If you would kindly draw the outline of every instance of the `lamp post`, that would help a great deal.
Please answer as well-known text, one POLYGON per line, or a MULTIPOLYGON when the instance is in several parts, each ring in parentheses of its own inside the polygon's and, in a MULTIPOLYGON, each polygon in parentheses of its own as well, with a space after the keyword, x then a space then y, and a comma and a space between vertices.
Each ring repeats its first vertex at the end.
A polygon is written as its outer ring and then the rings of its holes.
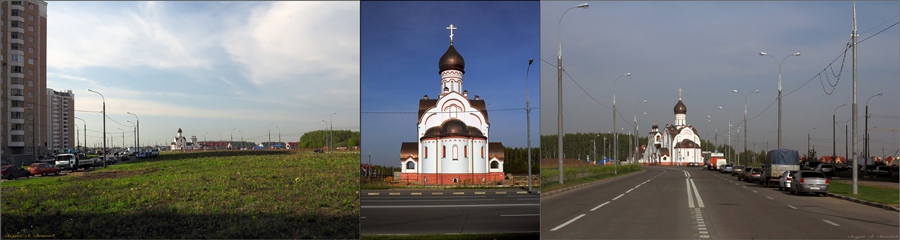
POLYGON ((596 155, 596 142, 595 142, 597 137, 601 136, 600 135, 596 135, 592 140, 593 146, 593 157, 594 161, 598 161, 599 160, 596 155))
POLYGON ((564 184, 563 154, 563 133, 564 135, 563 126, 563 101, 562 92, 563 94, 562 85, 562 70, 561 45, 561 22, 563 18, 568 11, 576 8, 580 8, 585 9, 589 7, 589 3, 583 3, 573 7, 569 8, 562 14, 558 23, 558 62, 557 66, 558 74, 558 146, 558 157, 559 179, 559 183, 564 184))
POLYGON ((335 112, 330 115, 329 126, 329 140, 330 138, 329 144, 329 148, 333 148, 333 116, 337 113, 335 112))
POLYGON ((810 151, 810 139, 811 139, 810 135, 811 131, 815 129, 815 127, 811 128, 808 132, 808 136, 807 153, 807 157, 809 156, 811 152, 810 151))
MULTIPOLYGON (((629 152, 631 153, 633 163, 636 159, 636 156, 638 152, 635 148, 636 147, 640 148, 639 147, 639 143, 637 138, 638 130, 638 126, 636 118, 637 114, 635 113, 634 117, 633 115, 634 121, 634 129, 633 127, 634 134, 634 139, 630 142, 635 145, 631 146, 633 147, 628 147, 630 148, 629 152)), ((646 99, 640 102, 636 103, 635 108, 633 109, 637 110, 640 104, 647 103, 646 99)))
POLYGON ((616 124, 617 117, 616 115, 617 111, 616 104, 616 93, 615 95, 617 81, 620 77, 627 76, 631 77, 631 73, 626 73, 619 76, 614 80, 613 97, 614 95, 613 102, 613 119, 614 117, 613 126, 614 133, 613 136, 613 150, 614 170, 614 174, 617 174, 618 157, 617 153, 618 153, 617 143, 618 135, 616 124))
POLYGON ((103 103, 103 107, 102 111, 103 117, 103 150, 102 148, 103 156, 103 165, 106 169, 107 165, 105 160, 107 156, 107 152, 106 147, 107 149, 106 140, 106 128, 105 101, 105 97, 100 93, 99 92, 88 89, 89 93, 90 92, 96 93, 101 96, 103 103))
POLYGON ((837 157, 836 154, 836 110, 840 108, 840 107, 847 106, 847 104, 843 104, 839 106, 835 108, 835 109, 833 112, 833 155, 832 163, 833 165, 836 160, 837 157))
POLYGON ((134 142, 135 140, 134 145, 135 143, 134 147, 136 148, 137 147, 136 132, 136 125, 135 123, 130 121, 131 120, 127 120, 127 122, 131 123, 133 126, 134 142))
POLYGON ((268 131, 268 144, 271 145, 271 127, 274 123, 275 122, 271 123, 270 124, 267 129, 268 131))
POLYGON ((122 133, 122 147, 123 149, 125 145, 124 136, 125 130, 124 130, 121 128, 116 127, 118 128, 116 129, 119 129, 122 133))
POLYGON ((718 135, 717 131, 717 127, 714 122, 712 122, 712 119, 710 115, 708 115, 708 122, 712 123, 714 125, 714 129, 715 133, 714 137, 715 141, 714 145, 713 152, 717 152, 718 144, 717 139, 718 135))
MULTIPOLYGON (((76 117, 74 118, 80 120, 83 122, 84 130, 83 132, 85 133, 84 136, 84 141, 82 147, 82 148, 86 149, 87 147, 87 138, 86 123, 83 119, 76 117)), ((84 150, 81 150, 82 153, 86 154, 84 150)))
POLYGON ((279 140, 278 144, 281 144, 280 128, 280 127, 276 125, 276 127, 278 130, 278 140, 279 140))
POLYGON ((883 94, 884 93, 879 93, 877 94, 872 96, 867 100, 865 110, 865 123, 864 127, 865 131, 864 136, 865 157, 867 160, 867 164, 870 157, 869 144, 868 124, 868 120, 870 116, 868 112, 868 101, 877 96, 882 96, 883 94))
MULTIPOLYGON (((731 158, 732 152, 730 151, 731 145, 731 131, 732 125, 730 122, 730 117, 727 117, 728 121, 728 144, 729 148, 726 148, 726 152, 728 153, 728 158, 731 158)), ((728 113, 728 116, 730 116, 730 110, 727 109, 721 106, 720 106, 717 108, 724 110, 728 113)))
POLYGON ((136 146, 139 150, 141 148, 140 145, 141 145, 140 142, 139 134, 140 136, 139 125, 139 120, 138 116, 130 112, 128 112, 126 113, 135 116, 136 120, 136 146))
POLYGON ((241 145, 239 149, 243 150, 242 149, 244 144, 243 138, 243 134, 241 130, 238 130, 241 135, 241 142, 240 146, 241 145))
POLYGON ((778 149, 782 149, 782 113, 781 115, 782 109, 782 64, 787 57, 794 56, 800 56, 799 52, 786 56, 780 61, 776 58, 772 56, 768 55, 764 52, 759 52, 759 56, 769 56, 776 60, 778 64, 778 132, 778 136, 777 145, 778 149))
POLYGON ((743 152, 747 153, 747 134, 748 130, 747 125, 747 100, 749 95, 753 93, 759 93, 759 89, 752 92, 748 92, 747 94, 743 94, 738 91, 739 90, 733 89, 735 90, 731 90, 735 93, 738 93, 744 96, 744 120, 743 118, 744 127, 743 125, 744 131, 744 147, 743 152))
POLYGON ((529 193, 533 192, 532 191, 532 184, 533 180, 532 173, 531 153, 530 128, 530 110, 531 112, 530 103, 530 97, 528 89, 528 80, 530 69, 530 67, 533 62, 533 58, 530 58, 528 64, 526 71, 526 117, 527 151, 528 176, 529 189, 529 193))

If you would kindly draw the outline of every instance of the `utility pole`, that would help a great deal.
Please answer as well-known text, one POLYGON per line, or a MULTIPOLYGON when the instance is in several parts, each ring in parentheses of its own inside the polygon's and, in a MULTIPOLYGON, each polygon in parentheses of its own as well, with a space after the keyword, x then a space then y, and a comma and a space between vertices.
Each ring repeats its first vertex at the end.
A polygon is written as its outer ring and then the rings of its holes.
MULTIPOLYGON (((856 15, 856 11, 855 0, 853 3, 853 9, 852 32, 851 37, 853 50, 852 55, 852 63, 853 69, 852 73, 853 91, 852 98, 853 96, 852 106, 853 134, 853 139, 856 139, 856 132, 857 124, 856 126, 857 104, 856 100, 857 96, 857 36, 856 15)), ((854 161, 852 173, 852 192, 854 195, 858 194, 858 168, 855 162, 856 158, 853 158, 854 161)), ((852 151, 855 152, 855 141, 854 143, 852 151)))

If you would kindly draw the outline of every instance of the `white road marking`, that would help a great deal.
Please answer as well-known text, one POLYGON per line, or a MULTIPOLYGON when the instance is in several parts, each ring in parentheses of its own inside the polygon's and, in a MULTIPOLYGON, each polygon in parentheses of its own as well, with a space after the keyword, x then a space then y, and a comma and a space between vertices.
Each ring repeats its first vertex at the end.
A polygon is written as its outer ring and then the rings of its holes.
POLYGON ((486 193, 484 192, 475 192, 474 194, 478 195, 482 195, 486 193))
POLYGON ((620 195, 612 199, 612 200, 616 200, 623 196, 624 196, 624 194, 620 194, 620 195))
POLYGON ((742 186, 742 188, 746 188, 746 186, 742 186))
POLYGON ((371 196, 372 195, 379 195, 379 193, 370 193, 366 194, 371 196))
POLYGON ((832 225, 836 226, 840 226, 839 224, 826 220, 823 219, 823 221, 832 225))
POLYGON ((710 238, 709 235, 701 235, 700 238, 710 238))
POLYGON ((694 183, 692 179, 690 181, 694 191, 694 193, 698 202, 698 207, 703 208, 704 208, 704 204, 701 197, 700 196, 695 184, 694 183))
POLYGON ((751 190, 755 193, 757 193, 757 191, 755 190, 751 190))
POLYGON ((359 217, 362 219, 367 218, 365 217, 359 217))
POLYGON ((540 216, 540 214, 511 214, 509 215, 499 215, 502 217, 516 217, 533 216, 540 216))
POLYGON ((556 227, 552 229, 551 230, 551 231, 555 231, 577 220, 586 215, 584 214, 582 214, 578 216, 556 227))
POLYGON ((443 192, 432 192, 432 195, 443 195, 443 192))
POLYGON ((626 193, 629 193, 635 189, 633 188, 628 190, 627 189, 626 193))
POLYGON ((400 195, 400 193, 389 193, 389 195, 400 195))
POLYGON ((526 194, 529 192, 525 191, 517 191, 517 194, 526 194))
POLYGON ((453 192, 454 195, 460 195, 465 194, 465 192, 453 192))
POLYGON ((590 211, 594 211, 607 204, 611 202, 608 201, 595 207, 590 210, 590 211))
POLYGON ((505 194, 508 192, 503 191, 505 192, 495 192, 495 194, 505 194))
POLYGON ((767 196, 768 200, 769 199, 775 200, 771 197, 767 196))
POLYGON ((694 208, 694 204, 693 199, 691 193, 690 183, 688 179, 685 179, 686 184, 686 188, 689 205, 689 208, 694 208))
POLYGON ((413 192, 415 193, 411 193, 411 195, 422 195, 422 193, 421 193, 413 192))
POLYGON ((789 207, 793 209, 799 209, 791 205, 786 205, 789 207))

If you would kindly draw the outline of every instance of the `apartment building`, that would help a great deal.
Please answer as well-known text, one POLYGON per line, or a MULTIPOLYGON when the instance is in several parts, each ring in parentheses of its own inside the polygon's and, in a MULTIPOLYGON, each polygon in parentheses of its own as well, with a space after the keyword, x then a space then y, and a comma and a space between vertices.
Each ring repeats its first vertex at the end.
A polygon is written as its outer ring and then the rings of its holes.
POLYGON ((52 132, 49 118, 46 113, 51 112, 51 103, 47 96, 46 78, 47 14, 47 2, 42 0, 24 0, 20 1, 4 0, 0 2, 0 51, 0 108, 0 150, 3 156, 30 154, 44 154, 47 150, 52 132))
POLYGON ((77 147, 77 142, 75 138, 74 111, 74 95, 72 90, 58 91, 48 88, 45 94, 49 100, 50 104, 45 114, 46 124, 49 128, 46 138, 48 142, 47 149, 50 152, 61 152, 68 149, 73 149, 77 147))

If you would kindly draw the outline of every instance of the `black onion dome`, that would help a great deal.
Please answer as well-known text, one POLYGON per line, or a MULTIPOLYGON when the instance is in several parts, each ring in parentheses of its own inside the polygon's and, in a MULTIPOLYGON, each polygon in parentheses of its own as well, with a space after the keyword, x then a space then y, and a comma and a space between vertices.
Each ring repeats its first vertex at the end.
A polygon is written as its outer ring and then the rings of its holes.
POLYGON ((674 109, 674 113, 677 114, 686 114, 687 110, 686 111, 686 107, 684 104, 680 99, 676 105, 675 105, 674 109))
POLYGON ((448 70, 458 70, 464 73, 465 63, 463 57, 456 51, 455 47, 451 44, 447 51, 443 55, 440 59, 439 64, 439 73, 448 70))
POLYGON ((428 128, 422 138, 439 137, 441 133, 441 127, 439 126, 428 128))
POLYGON ((467 128, 469 133, 469 136, 474 137, 476 137, 485 138, 484 134, 477 128, 472 126, 468 126, 467 128))
POLYGON ((450 119, 443 123, 441 127, 441 137, 450 136, 468 136, 469 132, 467 126, 463 121, 456 119, 450 119))
POLYGON ((178 128, 177 133, 182 133, 182 129, 180 128, 178 128))

